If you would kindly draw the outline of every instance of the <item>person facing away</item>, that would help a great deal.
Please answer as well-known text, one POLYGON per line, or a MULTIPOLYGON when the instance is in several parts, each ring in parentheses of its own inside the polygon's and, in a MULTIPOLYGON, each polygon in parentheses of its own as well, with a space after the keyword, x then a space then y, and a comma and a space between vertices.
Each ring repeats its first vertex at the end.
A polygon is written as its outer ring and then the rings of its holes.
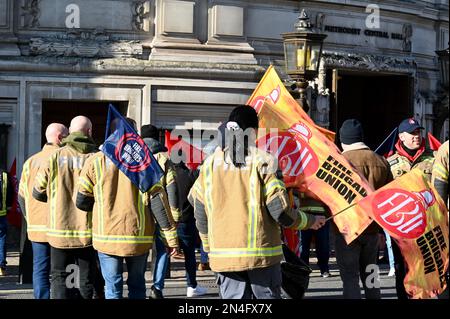
MULTIPOLYGON (((168 149, 159 142, 159 129, 153 125, 149 124, 141 127, 141 136, 158 162, 164 173, 164 174, 161 178, 160 182, 166 191, 170 207, 171 213, 176 224, 179 222, 180 214, 178 200, 176 178, 176 174, 172 163, 167 154, 168 149)), ((156 228, 155 239, 156 257, 154 261, 153 284, 150 291, 150 298, 157 299, 164 299, 163 292, 166 274, 169 268, 169 255, 165 247, 158 224, 156 228)))
POLYGON ((50 208, 47 220, 47 240, 51 247, 51 299, 65 299, 74 298, 78 292, 83 299, 91 299, 93 295, 93 277, 95 273, 95 253, 92 247, 92 234, 90 221, 85 213, 77 208, 75 203, 78 180, 82 169, 87 159, 93 155, 97 148, 92 138, 92 123, 87 117, 77 116, 71 120, 68 136, 62 140, 62 147, 54 151, 46 162, 39 169, 34 184, 32 195, 37 201, 48 202, 50 208), (66 278, 75 271, 79 274, 79 282, 72 285, 66 285, 66 278))
POLYGON ((32 245, 33 259, 33 290, 35 299, 50 299, 50 246, 48 243, 46 234, 47 228, 47 221, 49 213, 49 207, 48 202, 40 202, 31 196, 36 176, 40 167, 43 166, 52 154, 61 147, 62 140, 68 136, 69 132, 67 128, 62 124, 58 123, 52 123, 46 129, 45 135, 47 143, 44 146, 41 151, 35 154, 26 160, 23 166, 19 188, 18 200, 23 214, 26 220, 27 234, 32 245))
POLYGON ((225 299, 246 299, 254 297, 260 299, 270 299, 281 298, 281 271, 280 262, 283 258, 281 236, 279 225, 296 229, 319 228, 325 223, 324 217, 315 217, 291 209, 286 189, 277 166, 276 159, 271 155, 255 147, 258 118, 256 112, 252 107, 244 105, 235 108, 230 114, 226 127, 227 138, 225 148, 217 147, 212 155, 206 159, 200 169, 200 174, 189 194, 189 200, 193 207, 197 226, 205 251, 209 252, 211 270, 216 271, 221 297, 225 299))
POLYGON ((196 273, 196 257, 195 253, 196 243, 198 236, 195 224, 194 210, 188 199, 188 194, 196 179, 196 173, 188 168, 182 158, 178 163, 174 163, 174 167, 176 174, 176 182, 178 190, 178 200, 180 207, 181 217, 177 229, 180 247, 184 254, 184 261, 186 273, 187 288, 186 295, 188 297, 195 297, 207 294, 207 289, 198 285, 196 273))
MULTIPOLYGON (((336 259, 340 272, 341 279, 343 283, 343 297, 346 299, 361 299, 359 280, 360 278, 363 285, 366 299, 381 299, 380 289, 373 285, 368 285, 367 277, 374 271, 367 266, 377 264, 378 252, 379 246, 378 241, 380 228, 376 222, 372 222, 361 235, 348 245, 335 226, 335 245, 336 259)), ((343 151, 342 155, 347 159, 360 174, 364 176, 373 188, 377 189, 392 181, 392 176, 387 161, 382 157, 370 150, 364 143, 364 135, 361 123, 355 119, 347 119, 342 125, 339 131, 339 135, 343 151)))
MULTIPOLYGON (((395 146, 395 153, 387 159, 394 179, 397 179, 410 171, 414 168, 419 168, 431 183, 432 170, 434 159, 433 152, 425 148, 425 141, 422 136, 423 127, 413 118, 407 118, 400 123, 398 129, 399 135, 399 139, 395 146)), ((407 271, 401 252, 395 240, 392 240, 392 247, 394 255, 396 282, 397 299, 408 299, 408 295, 403 284, 407 271)))
MULTIPOLYGON (((165 246, 174 248, 178 247, 176 231, 167 200, 167 196, 163 187, 159 182, 154 185, 145 193, 141 192, 131 181, 103 152, 98 152, 87 161, 80 175, 76 205, 79 209, 92 213, 93 246, 98 252, 102 274, 106 282, 105 299, 123 299, 123 261, 127 264, 128 299, 146 299, 145 275, 148 255, 153 242, 156 224, 160 225, 162 231, 165 235, 165 246)), ((127 121, 133 126, 132 120, 127 121)))

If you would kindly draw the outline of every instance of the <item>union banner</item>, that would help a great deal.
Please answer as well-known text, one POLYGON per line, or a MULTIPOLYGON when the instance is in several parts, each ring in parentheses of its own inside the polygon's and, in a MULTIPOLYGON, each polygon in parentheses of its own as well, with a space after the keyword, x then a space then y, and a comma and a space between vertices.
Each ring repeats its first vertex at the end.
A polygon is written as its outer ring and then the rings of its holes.
POLYGON ((280 112, 284 113, 306 122, 315 127, 320 132, 326 136, 329 140, 334 141, 335 137, 335 133, 316 125, 313 121, 301 107, 288 91, 279 77, 272 64, 267 70, 260 82, 247 102, 247 104, 252 106, 258 113, 267 99, 272 102, 280 112))
POLYGON ((387 230, 397 243, 407 266, 407 272, 404 283, 407 292, 413 299, 421 299, 434 297, 442 292, 447 287, 445 278, 448 267, 449 257, 449 241, 448 212, 444 203, 432 185, 430 185, 420 169, 415 169, 390 183, 359 202, 358 206, 371 215, 383 228, 387 230))
POLYGON ((362 233, 372 221, 370 217, 355 204, 360 200, 374 191, 363 176, 359 175, 342 155, 336 145, 327 138, 310 122, 298 117, 296 113, 277 107, 267 98, 260 108, 258 116, 260 128, 258 135, 258 147, 274 155, 278 160, 278 164, 283 174, 283 179, 287 187, 297 188, 302 192, 312 193, 329 207, 336 225, 344 237, 347 243, 351 242, 362 233))

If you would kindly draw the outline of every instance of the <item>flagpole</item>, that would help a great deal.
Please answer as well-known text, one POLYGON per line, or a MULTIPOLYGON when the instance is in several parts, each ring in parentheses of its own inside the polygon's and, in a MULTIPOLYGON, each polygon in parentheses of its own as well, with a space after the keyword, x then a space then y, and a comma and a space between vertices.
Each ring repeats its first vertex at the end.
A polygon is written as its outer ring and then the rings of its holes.
POLYGON ((377 148, 374 152, 378 154, 378 150, 383 146, 385 142, 389 140, 393 134, 395 134, 398 129, 397 127, 393 129, 393 130, 388 136, 377 148))
POLYGON ((355 203, 338 212, 325 220, 325 222, 326 222, 331 219, 332 219, 338 215, 353 207, 357 205, 357 203, 355 203))

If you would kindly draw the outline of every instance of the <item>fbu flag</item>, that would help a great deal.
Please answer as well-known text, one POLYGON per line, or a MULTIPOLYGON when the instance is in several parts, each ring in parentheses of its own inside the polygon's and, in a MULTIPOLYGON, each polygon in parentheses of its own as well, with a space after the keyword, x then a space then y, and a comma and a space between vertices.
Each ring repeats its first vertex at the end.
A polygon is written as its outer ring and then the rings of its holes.
POLYGON ((109 105, 105 139, 102 149, 102 151, 142 192, 148 191, 152 186, 158 182, 163 175, 163 171, 145 143, 135 130, 117 110, 111 105, 109 105))

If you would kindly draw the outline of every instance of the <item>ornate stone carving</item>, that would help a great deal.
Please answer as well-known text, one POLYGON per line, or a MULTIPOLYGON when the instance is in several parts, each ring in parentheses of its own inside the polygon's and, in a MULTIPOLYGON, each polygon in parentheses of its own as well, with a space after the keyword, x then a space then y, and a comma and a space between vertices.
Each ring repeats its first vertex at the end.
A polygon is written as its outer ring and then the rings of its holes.
POLYGON ((316 18, 315 24, 315 28, 323 32, 325 27, 324 23, 326 15, 323 13, 319 13, 321 12, 317 13, 316 18))
POLYGON ((413 26, 410 24, 405 24, 404 23, 402 32, 403 36, 403 51, 407 52, 411 52, 412 50, 412 43, 411 39, 413 34, 413 26))
POLYGON ((39 27, 40 8, 39 5, 40 0, 25 0, 24 5, 20 7, 22 11, 21 15, 23 18, 23 27, 28 28, 35 28, 39 27))
POLYGON ((397 58, 364 54, 346 54, 339 52, 323 52, 324 65, 328 68, 360 69, 358 70, 377 72, 384 71, 406 73, 414 74, 416 72, 417 66, 416 62, 412 59, 404 58, 397 58))
POLYGON ((133 17, 132 26, 133 30, 141 31, 145 31, 144 25, 145 19, 146 19, 150 16, 150 12, 146 12, 146 8, 145 4, 149 1, 147 0, 140 0, 138 1, 134 1, 131 3, 132 7, 133 17))
POLYGON ((30 55, 77 57, 85 57, 90 58, 97 57, 101 58, 120 57, 140 57, 143 52, 142 44, 138 41, 122 41, 114 40, 102 30, 96 30, 92 32, 75 30, 71 30, 65 34, 46 38, 32 38, 30 41, 30 55))

